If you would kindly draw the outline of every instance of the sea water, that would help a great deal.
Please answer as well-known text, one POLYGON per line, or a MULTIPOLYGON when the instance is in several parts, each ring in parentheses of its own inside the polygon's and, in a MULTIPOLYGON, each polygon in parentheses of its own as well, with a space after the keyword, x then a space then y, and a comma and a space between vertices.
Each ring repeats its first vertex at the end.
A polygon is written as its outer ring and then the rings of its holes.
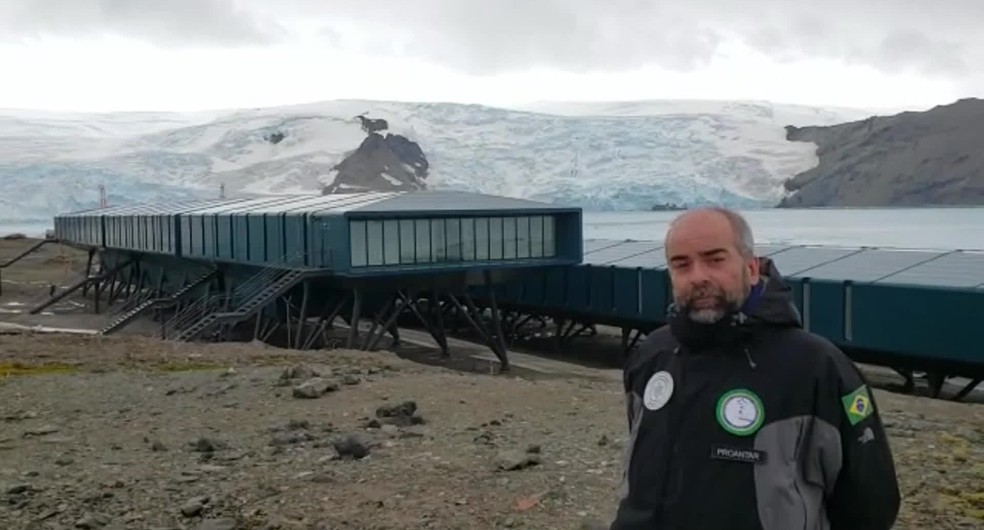
MULTIPOLYGON (((956 250, 984 250, 984 207, 972 208, 852 209, 769 209, 742 211, 752 228, 757 244, 779 245, 786 244, 855 247, 956 250)), ((584 237, 589 238, 623 240, 627 239, 660 241, 664 238, 669 222, 680 212, 667 211, 663 212, 584 212, 584 237)))
MULTIPOLYGON (((773 245, 790 244, 833 246, 953 250, 957 249, 984 250, 984 207, 971 208, 882 208, 766 209, 742 211, 751 224, 757 243, 773 245)), ((584 238, 662 241, 668 224, 679 212, 666 211, 662 212, 584 212, 584 238)), ((49 222, 20 223, 0 221, 0 236, 13 233, 21 233, 33 237, 42 237, 53 225, 49 222)))

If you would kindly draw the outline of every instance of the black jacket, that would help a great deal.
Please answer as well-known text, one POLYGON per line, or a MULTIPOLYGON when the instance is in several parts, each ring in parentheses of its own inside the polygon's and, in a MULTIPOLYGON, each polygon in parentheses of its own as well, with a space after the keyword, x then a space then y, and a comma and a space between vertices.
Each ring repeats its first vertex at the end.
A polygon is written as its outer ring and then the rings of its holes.
POLYGON ((761 260, 764 286, 754 308, 719 326, 719 333, 698 333, 680 319, 653 332, 628 359, 624 371, 630 437, 624 454, 622 496, 611 530, 887 530, 893 526, 901 502, 893 459, 869 386, 852 362, 830 341, 803 330, 788 286, 768 259, 761 260))

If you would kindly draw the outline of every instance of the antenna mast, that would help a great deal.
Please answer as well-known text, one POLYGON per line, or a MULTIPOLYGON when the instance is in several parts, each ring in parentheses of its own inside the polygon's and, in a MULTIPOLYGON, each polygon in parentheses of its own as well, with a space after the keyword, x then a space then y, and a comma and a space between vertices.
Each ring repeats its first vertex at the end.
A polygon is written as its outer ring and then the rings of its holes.
POLYGON ((105 185, 99 185, 100 203, 100 208, 108 208, 108 203, 106 189, 105 185))

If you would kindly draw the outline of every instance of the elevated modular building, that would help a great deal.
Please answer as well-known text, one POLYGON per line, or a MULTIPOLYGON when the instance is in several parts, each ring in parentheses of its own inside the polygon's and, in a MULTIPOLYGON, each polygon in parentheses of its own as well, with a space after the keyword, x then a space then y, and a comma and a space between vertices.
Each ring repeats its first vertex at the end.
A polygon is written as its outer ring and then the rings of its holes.
MULTIPOLYGON (((125 278, 126 292, 153 290, 154 294, 121 315, 105 331, 117 330, 145 310, 185 299, 194 300, 164 325, 164 334, 187 340, 249 318, 270 318, 282 323, 291 306, 271 308, 276 299, 289 295, 302 297, 294 329, 304 328, 307 318, 321 314, 347 314, 356 323, 369 311, 375 312, 378 326, 409 305, 446 350, 446 338, 417 306, 422 296, 433 310, 447 297, 467 296, 467 285, 491 285, 534 270, 569 266, 582 261, 582 210, 530 201, 470 193, 442 191, 416 191, 314 195, 284 195, 255 198, 130 205, 60 215, 55 218, 55 236, 63 242, 99 252, 103 271, 112 271, 114 286, 125 278)), ((483 320, 474 306, 474 325, 487 337, 495 352, 505 359, 500 333, 482 327, 483 320)), ((349 342, 350 347, 359 331, 353 327, 349 342)), ((497 314, 493 312, 493 327, 497 326, 497 314)))

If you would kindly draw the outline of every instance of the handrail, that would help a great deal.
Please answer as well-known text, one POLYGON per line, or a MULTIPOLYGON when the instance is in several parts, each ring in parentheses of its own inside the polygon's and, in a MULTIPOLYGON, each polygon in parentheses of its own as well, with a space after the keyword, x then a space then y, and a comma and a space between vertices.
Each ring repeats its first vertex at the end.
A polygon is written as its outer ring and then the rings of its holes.
POLYGON ((206 294, 175 315, 164 324, 164 334, 169 335, 175 331, 180 331, 199 319, 220 308, 228 301, 231 306, 235 307, 257 295, 278 277, 290 271, 282 267, 299 262, 303 263, 303 259, 306 254, 302 250, 282 256, 278 263, 264 268, 244 282, 236 286, 231 293, 206 294))

